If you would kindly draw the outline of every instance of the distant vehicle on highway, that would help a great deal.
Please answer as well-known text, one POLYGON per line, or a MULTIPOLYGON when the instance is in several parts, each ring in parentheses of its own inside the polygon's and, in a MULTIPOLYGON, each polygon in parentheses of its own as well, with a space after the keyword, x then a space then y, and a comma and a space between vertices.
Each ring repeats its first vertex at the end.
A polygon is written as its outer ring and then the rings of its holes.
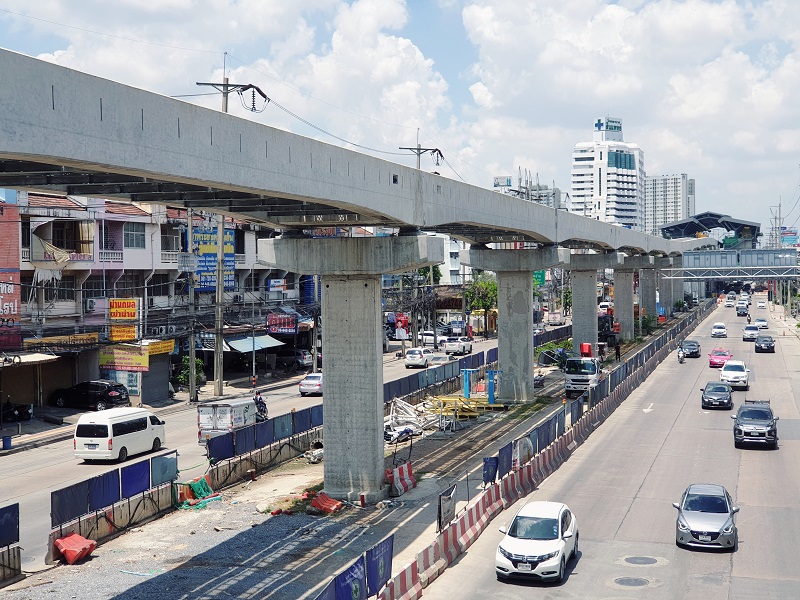
POLYGON ((711 337, 723 338, 727 338, 727 329, 725 323, 718 322, 713 324, 711 331, 711 337))
POLYGON ((436 333, 432 330, 426 330, 419 333, 417 337, 419 343, 423 346, 430 345, 434 345, 434 340, 436 340, 436 345, 443 345, 447 340, 447 335, 436 333))
POLYGON ((682 346, 686 357, 692 357, 699 358, 701 354, 701 350, 700 343, 696 340, 692 339, 688 339, 683 341, 682 346))
POLYGON ((765 309, 766 307, 766 301, 762 300, 761 300, 757 302, 757 308, 760 309, 765 309))
POLYGON ((446 354, 463 355, 468 353, 467 348, 469 348, 471 353, 471 343, 469 343, 468 338, 452 337, 448 337, 443 347, 446 354), (466 342, 461 340, 467 340, 466 342))
POLYGON ((775 353, 775 341, 773 337, 769 335, 760 334, 755 341, 755 345, 754 349, 756 353, 760 353, 765 352, 775 353))
POLYGON ((111 407, 130 406, 129 390, 122 384, 112 380, 101 380, 83 382, 69 388, 58 390, 52 394, 51 401, 56 407, 79 407, 92 408, 101 411, 111 407))
POLYGON ((715 348, 709 355, 709 367, 713 368, 718 367, 722 367, 728 360, 732 359, 733 355, 727 350, 723 348, 715 348))
POLYGON ((110 409, 99 413, 89 413, 81 415, 76 425, 73 438, 73 447, 74 457, 86 460, 117 460, 124 463, 129 456, 149 451, 158 451, 165 442, 165 423, 147 409, 126 407, 110 409))
POLYGON ((405 360, 405 366, 408 370, 413 367, 422 368, 427 368, 434 354, 431 349, 423 347, 419 347, 415 348, 411 348, 406 351, 405 360))
POLYGON ((754 324, 750 324, 745 326, 742 331, 742 341, 755 341, 759 334, 759 329, 758 325, 754 324))
POLYGON ((680 501, 672 504, 678 511, 676 523, 676 545, 682 547, 727 549, 734 552, 738 546, 738 534, 733 516, 740 510, 733 503, 729 494, 723 486, 715 484, 691 484, 685 491, 680 501))
POLYGON ((701 408, 719 407, 733 409, 732 393, 732 389, 729 384, 715 381, 710 381, 701 389, 701 408))
POLYGON ((734 422, 733 432, 735 448, 740 448, 746 443, 765 444, 773 449, 777 449, 778 443, 777 422, 780 418, 775 416, 768 400, 746 400, 739 408, 736 415, 730 415, 734 422))
POLYGON ((720 371, 720 381, 728 383, 733 387, 740 387, 749 391, 749 371, 744 362, 737 360, 728 360, 720 371))
POLYGON ((323 373, 309 373, 299 384, 299 391, 302 397, 310 394, 323 394, 323 373))
POLYGON ((577 520, 568 506, 562 503, 545 501, 534 501, 528 503, 518 511, 509 525, 500 528, 500 532, 505 534, 496 551, 496 577, 501 581, 510 578, 523 578, 561 582, 565 579, 567 561, 578 556, 579 546, 579 533, 577 520))
POLYGON ((766 319, 760 318, 758 318, 753 321, 753 324, 757 326, 760 329, 768 329, 769 325, 766 319))

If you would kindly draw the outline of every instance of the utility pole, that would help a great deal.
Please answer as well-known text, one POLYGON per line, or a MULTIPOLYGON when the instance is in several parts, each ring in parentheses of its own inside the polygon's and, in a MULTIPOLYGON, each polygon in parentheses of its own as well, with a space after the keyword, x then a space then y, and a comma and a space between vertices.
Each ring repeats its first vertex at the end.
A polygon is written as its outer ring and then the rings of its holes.
POLYGON ((438 166, 443 155, 439 149, 435 148, 421 148, 419 141, 419 127, 417 130, 417 143, 416 147, 400 147, 401 150, 408 150, 416 154, 416 166, 417 170, 420 170, 421 166, 420 158, 423 153, 431 152, 434 163, 438 166))
MULTIPOLYGON (((221 396, 223 392, 223 352, 224 348, 223 335, 224 272, 224 216, 219 213, 216 279, 216 291, 215 298, 216 308, 215 331, 214 392, 215 396, 221 396)), ((268 98, 260 88, 251 84, 231 84, 228 77, 224 75, 222 83, 196 82, 197 86, 210 86, 222 93, 222 109, 223 113, 228 113, 228 95, 232 92, 240 93, 251 89, 253 93, 253 99, 251 111, 256 112, 255 103, 255 95, 256 91, 267 102, 268 98)))
POLYGON ((194 402, 198 398, 197 389, 196 367, 195 306, 195 289, 196 263, 191 262, 196 256, 194 252, 193 227, 193 210, 189 207, 187 210, 187 219, 188 223, 187 236, 187 259, 191 268, 187 268, 187 274, 189 281, 189 301, 190 323, 189 348, 189 396, 190 402, 194 402))

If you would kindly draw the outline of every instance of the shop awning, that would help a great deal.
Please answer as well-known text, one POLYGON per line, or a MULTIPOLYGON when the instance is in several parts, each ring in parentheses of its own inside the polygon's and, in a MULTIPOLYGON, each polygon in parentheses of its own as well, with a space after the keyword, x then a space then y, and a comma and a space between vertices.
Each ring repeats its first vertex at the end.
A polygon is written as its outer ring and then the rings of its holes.
POLYGON ((19 362, 12 359, 12 361, 3 365, 3 366, 28 365, 35 365, 54 361, 59 359, 59 356, 51 354, 37 353, 22 353, 18 355, 19 357, 19 362))
POLYGON ((244 336, 233 338, 225 338, 225 344, 232 349, 239 352, 251 352, 255 349, 257 351, 285 344, 268 335, 263 335, 249 336, 244 336))

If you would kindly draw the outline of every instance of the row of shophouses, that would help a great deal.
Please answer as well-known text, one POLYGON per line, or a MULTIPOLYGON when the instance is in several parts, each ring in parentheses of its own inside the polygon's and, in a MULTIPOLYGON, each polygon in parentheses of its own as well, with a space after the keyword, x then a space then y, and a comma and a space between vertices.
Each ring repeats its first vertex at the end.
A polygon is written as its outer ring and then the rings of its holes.
MULTIPOLYGON (((193 213, 191 236, 186 211, 155 205, 135 205, 102 199, 44 195, 0 189, 0 391, 0 400, 43 406, 55 390, 100 377, 116 379, 129 387, 134 403, 158 401, 169 394, 169 378, 182 352, 188 351, 188 334, 193 322, 198 335, 198 357, 213 363, 216 270, 217 256, 217 215, 193 213), (195 308, 190 311, 190 272, 195 272, 193 289, 195 308)), ((225 347, 234 359, 244 337, 261 350, 276 340, 300 347, 311 347, 316 278, 264 267, 257 262, 257 239, 276 235, 273 230, 227 217, 225 226, 225 347), (268 314, 278 315, 272 336, 266 335, 268 314)))

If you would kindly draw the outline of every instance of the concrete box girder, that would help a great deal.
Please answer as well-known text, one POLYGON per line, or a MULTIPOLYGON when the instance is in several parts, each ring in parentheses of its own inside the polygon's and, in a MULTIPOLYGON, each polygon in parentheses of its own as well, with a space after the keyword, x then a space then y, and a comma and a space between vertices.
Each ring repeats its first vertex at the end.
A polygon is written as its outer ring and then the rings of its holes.
POLYGON ((474 268, 498 272, 502 271, 531 272, 556 267, 569 268, 571 257, 571 250, 563 248, 548 247, 539 249, 525 250, 511 250, 479 249, 473 248, 459 251, 461 262, 474 268))
POLYGON ((573 254, 570 258, 570 262, 569 269, 573 271, 584 271, 619 268, 624 263, 625 255, 621 253, 611 252, 603 254, 573 254))

